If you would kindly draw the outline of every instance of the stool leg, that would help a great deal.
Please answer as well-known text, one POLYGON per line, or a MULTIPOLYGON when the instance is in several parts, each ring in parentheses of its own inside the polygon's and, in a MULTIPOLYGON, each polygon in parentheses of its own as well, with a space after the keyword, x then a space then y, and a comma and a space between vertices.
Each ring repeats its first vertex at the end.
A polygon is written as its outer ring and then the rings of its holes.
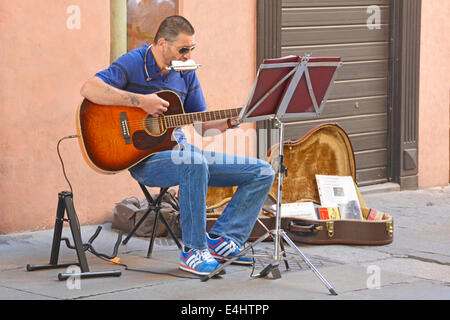
POLYGON ((153 228, 149 246, 147 254, 147 258, 150 258, 152 253, 154 242, 157 232, 158 222, 160 214, 160 210, 159 208, 155 210, 155 216, 153 228))
POLYGON ((173 239, 177 245, 180 250, 183 247, 177 237, 172 230, 165 219, 162 214, 159 216, 161 221, 163 222, 166 227, 166 228, 173 239))
POLYGON ((144 221, 149 214, 151 213, 152 209, 153 208, 149 208, 147 212, 145 212, 145 213, 142 217, 134 227, 130 233, 128 235, 122 242, 122 244, 126 245, 129 240, 135 233, 140 226, 144 221))

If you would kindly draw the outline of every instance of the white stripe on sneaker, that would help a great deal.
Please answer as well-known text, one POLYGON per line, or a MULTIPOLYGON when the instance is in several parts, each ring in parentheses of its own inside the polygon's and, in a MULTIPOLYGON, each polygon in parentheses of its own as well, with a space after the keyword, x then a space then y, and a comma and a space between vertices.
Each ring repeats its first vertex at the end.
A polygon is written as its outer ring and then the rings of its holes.
POLYGON ((225 248, 227 249, 225 252, 225 250, 220 254, 226 257, 230 256, 229 255, 234 253, 235 252, 234 248, 225 248))
POLYGON ((223 242, 219 244, 215 249, 214 247, 215 251, 219 252, 224 249, 224 247, 226 248, 228 244, 224 241, 223 242))
POLYGON ((226 257, 227 256, 234 253, 236 249, 236 248, 235 244, 231 241, 227 243, 227 242, 224 241, 222 244, 217 247, 216 252, 221 255, 226 257))
POLYGON ((192 268, 195 268, 201 261, 200 257, 196 254, 194 254, 186 260, 186 265, 192 268))

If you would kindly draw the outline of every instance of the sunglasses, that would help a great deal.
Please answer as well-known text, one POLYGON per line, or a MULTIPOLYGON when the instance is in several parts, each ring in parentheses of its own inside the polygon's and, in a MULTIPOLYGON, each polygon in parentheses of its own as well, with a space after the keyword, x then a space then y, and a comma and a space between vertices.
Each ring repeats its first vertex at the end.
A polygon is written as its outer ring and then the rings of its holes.
POLYGON ((189 52, 189 51, 193 51, 195 49, 196 45, 195 43, 193 46, 189 47, 183 47, 178 50, 179 53, 183 55, 189 52))

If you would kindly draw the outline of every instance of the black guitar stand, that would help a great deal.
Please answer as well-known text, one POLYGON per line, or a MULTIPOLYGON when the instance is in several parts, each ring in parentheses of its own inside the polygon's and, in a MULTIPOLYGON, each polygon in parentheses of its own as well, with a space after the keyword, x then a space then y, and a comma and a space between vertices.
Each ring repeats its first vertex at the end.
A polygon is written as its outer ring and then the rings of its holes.
POLYGON ((87 250, 97 256, 112 260, 116 256, 122 237, 121 231, 114 247, 113 255, 108 255, 96 252, 92 245, 92 243, 101 231, 101 226, 99 226, 93 236, 89 239, 88 243, 83 244, 82 240, 80 227, 75 209, 73 203, 73 194, 68 191, 63 191, 58 194, 58 204, 50 259, 49 264, 39 265, 29 263, 26 267, 27 271, 31 271, 49 269, 62 268, 76 265, 80 267, 81 273, 59 273, 57 278, 61 281, 66 280, 71 277, 89 278, 104 277, 117 277, 121 276, 121 270, 100 271, 94 272, 90 272, 85 252, 87 250), (65 241, 68 248, 76 250, 78 262, 72 262, 58 263, 59 254, 61 241, 65 241), (69 222, 70 227, 74 243, 72 247, 68 238, 61 238, 64 222, 69 222), (67 211, 67 219, 64 217, 67 211))

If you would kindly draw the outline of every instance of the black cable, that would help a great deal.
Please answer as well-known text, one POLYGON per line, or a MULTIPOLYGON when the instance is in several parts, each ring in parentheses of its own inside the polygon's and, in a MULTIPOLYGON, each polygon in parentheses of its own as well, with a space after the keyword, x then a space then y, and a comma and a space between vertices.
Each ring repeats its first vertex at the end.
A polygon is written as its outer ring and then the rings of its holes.
POLYGON ((135 269, 129 268, 126 264, 115 262, 107 259, 100 256, 96 256, 99 258, 105 261, 107 261, 113 264, 117 265, 122 266, 128 271, 140 272, 154 274, 162 275, 166 275, 179 278, 188 279, 192 279, 196 280, 200 279, 199 277, 195 277, 183 276, 175 274, 163 272, 149 271, 151 270, 135 269))
POLYGON ((64 164, 60 153, 59 146, 62 141, 66 139, 78 138, 78 135, 69 135, 71 136, 66 136, 60 139, 57 144, 57 152, 61 163, 64 176, 70 188, 72 195, 73 197, 73 191, 72 186, 66 174, 64 164))
MULTIPOLYGON (((66 139, 70 139, 77 138, 80 136, 78 135, 68 135, 70 136, 66 136, 60 139, 57 144, 57 153, 60 160, 62 166, 63 174, 69 186, 72 198, 72 200, 74 196, 73 193, 73 189, 71 184, 68 178, 66 173, 64 164, 63 160, 61 156, 59 147, 61 142, 66 139)), ((77 214, 75 216, 76 222, 78 226, 79 230, 80 229, 80 225, 77 214)), ((73 205, 75 205, 74 202, 73 205)))
MULTIPOLYGON (((66 139, 70 139, 77 138, 80 136, 78 135, 71 135, 63 137, 58 141, 57 146, 57 153, 60 160, 62 166, 63 174, 69 186, 72 198, 72 200, 74 196, 73 193, 73 189, 71 184, 67 176, 65 169, 64 163, 60 153, 59 147, 61 142, 66 139)), ((79 216, 75 215, 76 222, 78 226, 78 227, 81 231, 81 226, 79 222, 78 217, 79 216)), ((73 205, 75 206, 74 202, 73 205)))

